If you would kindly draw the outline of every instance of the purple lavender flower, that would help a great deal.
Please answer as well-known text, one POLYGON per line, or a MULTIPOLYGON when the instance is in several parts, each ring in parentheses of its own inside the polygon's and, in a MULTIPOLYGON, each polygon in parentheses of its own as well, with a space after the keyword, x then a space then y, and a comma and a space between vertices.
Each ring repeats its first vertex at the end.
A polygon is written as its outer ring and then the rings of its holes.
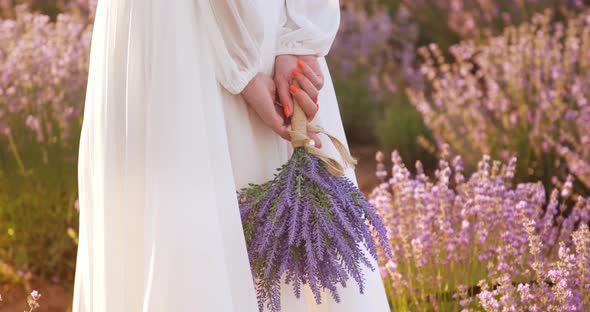
POLYGON ((449 165, 450 154, 445 146, 442 158, 432 180, 422 172, 421 165, 417 164, 415 177, 406 168, 397 152, 392 153, 393 166, 390 180, 383 176, 384 157, 381 153, 377 158, 379 178, 385 181, 375 188, 369 197, 386 224, 394 257, 381 256, 380 266, 384 268, 386 288, 394 310, 429 310, 434 305, 449 306, 451 310, 518 311, 535 304, 535 311, 586 311, 590 306, 590 293, 590 270, 588 265, 590 257, 590 236, 587 225, 590 201, 578 195, 574 207, 560 202, 560 190, 553 190, 548 202, 542 183, 522 183, 514 185, 511 171, 517 166, 514 158, 507 165, 492 160, 490 156, 484 156, 477 166, 478 170, 469 177, 463 177, 462 159, 457 155, 449 165), (474 286, 481 280, 479 295, 465 289, 474 286), (451 288, 454 301, 446 302, 444 296, 451 288))
POLYGON ((376 270, 369 257, 378 260, 377 248, 373 240, 373 230, 382 248, 391 256, 386 228, 370 203, 358 188, 347 177, 336 177, 329 173, 319 159, 309 154, 302 148, 296 148, 292 157, 279 171, 273 180, 261 185, 251 185, 239 192, 238 196, 251 265, 256 285, 259 307, 262 312, 265 304, 271 311, 280 311, 280 281, 284 278, 286 284, 291 284, 297 297, 300 296, 302 285, 309 285, 318 304, 322 302, 321 291, 327 289, 335 301, 339 301, 338 287, 346 287, 350 277, 359 285, 361 294, 364 289, 364 279, 361 264, 376 270), (365 254, 363 247, 370 252, 365 254))

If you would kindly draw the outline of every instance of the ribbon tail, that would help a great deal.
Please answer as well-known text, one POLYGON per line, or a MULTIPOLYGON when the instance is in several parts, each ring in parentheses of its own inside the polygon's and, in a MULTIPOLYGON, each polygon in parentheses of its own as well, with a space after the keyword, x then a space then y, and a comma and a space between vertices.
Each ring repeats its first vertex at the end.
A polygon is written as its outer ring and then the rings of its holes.
POLYGON ((358 162, 355 158, 351 156, 351 155, 342 142, 332 135, 326 132, 322 127, 316 126, 308 125, 308 131, 314 132, 321 133, 327 136, 335 147, 344 163, 345 167, 352 168, 354 169, 358 162))
POLYGON ((311 146, 307 146, 306 149, 310 154, 314 155, 322 161, 323 161, 326 168, 332 175, 336 176, 340 176, 344 175, 344 171, 345 171, 342 165, 337 161, 323 154, 321 150, 315 147, 311 146))

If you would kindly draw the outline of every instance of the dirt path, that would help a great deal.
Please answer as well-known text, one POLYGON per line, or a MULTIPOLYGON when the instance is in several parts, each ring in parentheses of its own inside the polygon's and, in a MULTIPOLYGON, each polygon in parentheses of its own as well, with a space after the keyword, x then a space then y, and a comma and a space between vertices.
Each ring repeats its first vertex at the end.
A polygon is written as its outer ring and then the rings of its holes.
POLYGON ((375 155, 378 150, 378 148, 372 145, 351 145, 350 147, 351 153, 353 157, 357 158, 358 162, 356 170, 356 174, 357 180, 359 187, 365 194, 369 194, 373 188, 378 185, 378 181, 375 176, 376 164, 375 155))

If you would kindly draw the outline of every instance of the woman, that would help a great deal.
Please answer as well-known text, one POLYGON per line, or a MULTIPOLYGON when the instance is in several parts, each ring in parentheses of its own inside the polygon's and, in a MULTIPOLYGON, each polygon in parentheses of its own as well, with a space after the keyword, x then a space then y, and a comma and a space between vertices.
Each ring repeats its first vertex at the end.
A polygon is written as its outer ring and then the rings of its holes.
MULTIPOLYGON (((249 267, 236 196, 236 189, 271 178, 276 168, 288 159, 290 147, 283 116, 292 113, 292 95, 300 102, 309 118, 344 141, 344 135, 334 92, 323 56, 327 53, 338 27, 339 9, 337 0, 100 0, 98 6, 92 43, 90 70, 79 158, 80 232, 73 312, 164 311, 257 311, 256 296, 249 267), (283 105, 281 110, 275 104, 275 89, 283 105), (294 78, 302 88, 290 87, 294 78)), ((357 286, 341 290, 342 302, 337 304, 327 295, 323 304, 316 306, 309 292, 297 300, 289 286, 282 287, 282 311, 389 311, 379 273, 367 270, 365 295, 360 295, 357 286)), ((324 152, 334 157, 336 151, 325 143, 324 152)), ((353 171, 347 175, 354 180, 353 171)))

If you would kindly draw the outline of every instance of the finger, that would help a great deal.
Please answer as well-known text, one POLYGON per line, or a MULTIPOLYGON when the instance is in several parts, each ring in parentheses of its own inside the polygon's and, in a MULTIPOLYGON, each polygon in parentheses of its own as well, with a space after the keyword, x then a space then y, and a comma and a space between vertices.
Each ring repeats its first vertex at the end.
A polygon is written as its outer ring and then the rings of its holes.
POLYGON ((323 79, 323 75, 320 64, 319 63, 317 57, 312 57, 311 60, 305 59, 304 60, 304 61, 314 72, 317 76, 323 79))
POLYGON ((275 128, 273 128, 273 131, 279 135, 279 136, 285 140, 289 141, 291 140, 290 138, 289 129, 284 125, 280 126, 275 128))
POLYGON ((306 76, 302 75, 300 71, 297 69, 293 69, 292 73, 293 73, 295 79, 299 84, 299 85, 312 99, 316 99, 319 95, 319 91, 306 76))
POLYGON ((289 118, 291 117, 293 110, 293 103, 289 89, 289 84, 287 80, 281 77, 275 78, 275 82, 279 99, 283 106, 283 110, 286 117, 289 118))
POLYGON ((301 89, 295 85, 291 85, 289 89, 290 92, 293 96, 297 103, 301 108, 303 110, 309 121, 313 120, 318 110, 318 106, 314 102, 309 96, 308 94, 301 89))
POLYGON ((289 141, 290 139, 289 130, 287 126, 285 123, 283 118, 279 111, 275 110, 271 117, 269 119, 267 123, 266 121, 267 124, 273 131, 284 139, 289 141))
POLYGON ((282 117, 283 121, 283 124, 287 125, 291 123, 289 118, 287 118, 284 112, 283 105, 279 105, 278 101, 275 105, 275 109, 277 114, 282 117))
POLYGON ((308 135, 315 143, 315 147, 320 148, 322 147, 322 145, 321 141, 316 133, 308 131, 308 135))
MULTIPOLYGON (((310 80, 315 87, 319 90, 323 87, 324 82, 323 80, 323 76, 316 73, 313 68, 303 61, 304 60, 299 59, 297 63, 299 68, 303 74, 305 76, 310 80)), ((321 74, 321 69, 320 72, 321 74)))
POLYGON ((276 84, 275 84, 274 80, 270 79, 268 81, 268 85, 271 95, 271 99, 272 97, 273 102, 276 102, 277 96, 276 84))

